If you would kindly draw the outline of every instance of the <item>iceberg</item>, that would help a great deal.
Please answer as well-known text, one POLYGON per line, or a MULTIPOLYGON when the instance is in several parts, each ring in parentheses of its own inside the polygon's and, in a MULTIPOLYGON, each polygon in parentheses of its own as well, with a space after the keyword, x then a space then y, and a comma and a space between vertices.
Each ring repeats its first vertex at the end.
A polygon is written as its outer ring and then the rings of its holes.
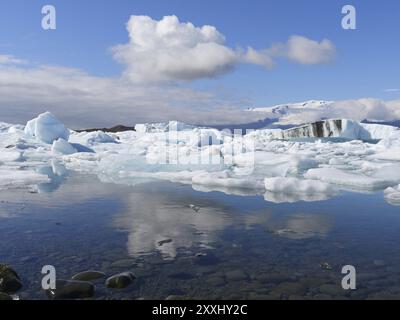
POLYGON ((75 133, 70 136, 70 138, 69 142, 74 143, 81 144, 79 145, 93 146, 94 144, 107 143, 117 143, 117 142, 114 137, 113 137, 109 134, 105 133, 101 131, 94 131, 92 132, 85 132, 75 133))
POLYGON ((136 132, 141 133, 156 133, 174 131, 178 131, 193 130, 195 127, 182 122, 176 121, 171 121, 168 123, 152 123, 140 124, 136 124, 135 127, 136 132))
POLYGON ((165 123, 136 125, 136 131, 106 133, 102 131, 80 132, 69 130, 50 113, 44 113, 23 126, 0 123, 0 170, 5 177, 0 185, 11 188, 22 185, 11 181, 14 174, 19 182, 26 175, 26 185, 36 184, 46 189, 46 178, 62 183, 63 179, 54 179, 44 168, 48 168, 50 163, 58 160, 60 168, 87 174, 96 174, 101 181, 133 185, 156 180, 162 180, 191 185, 196 190, 207 192, 213 191, 241 195, 264 195, 265 201, 280 202, 313 201, 327 200, 341 190, 363 192, 367 190, 385 190, 385 198, 394 200, 397 189, 392 187, 400 184, 400 129, 378 124, 363 124, 352 120, 340 119, 326 120, 291 129, 261 129, 242 135, 210 128, 199 128, 175 121, 165 123), (336 137, 345 139, 322 139, 336 137))
POLYGON ((400 185, 396 186, 398 187, 390 187, 385 190, 384 191, 384 195, 387 202, 392 205, 400 206, 400 185))
POLYGON ((39 184, 44 183, 48 183, 50 180, 47 175, 42 174, 31 170, 12 170, 0 168, 0 190, 4 189, 17 188, 29 188, 29 189, 33 188, 39 184))
POLYGON ((395 132, 400 132, 399 128, 385 125, 373 124, 365 124, 346 119, 330 119, 316 122, 298 127, 285 130, 283 130, 281 134, 283 139, 298 138, 343 138, 351 140, 380 140, 388 137, 395 132))
POLYGON ((69 135, 69 130, 54 116, 49 112, 47 112, 40 115, 36 118, 27 122, 25 129, 25 134, 35 138, 39 141, 44 143, 51 144, 57 139, 61 138, 68 141, 69 135))
POLYGON ((271 192, 289 194, 305 194, 328 193, 332 193, 333 187, 329 184, 320 181, 303 179, 303 180, 295 178, 285 177, 276 177, 274 178, 267 178, 264 180, 265 184, 265 189, 271 192))
POLYGON ((343 170, 334 168, 319 168, 315 169, 310 169, 304 176, 305 178, 310 179, 318 180, 329 183, 356 189, 367 190, 378 190, 383 189, 393 184, 393 180, 390 178, 383 178, 370 176, 363 174, 359 172, 352 172, 347 170, 343 170))
POLYGON ((67 155, 72 154, 77 152, 77 149, 76 149, 68 142, 61 138, 57 139, 59 140, 54 141, 52 145, 52 149, 51 149, 53 154, 60 154, 67 155))

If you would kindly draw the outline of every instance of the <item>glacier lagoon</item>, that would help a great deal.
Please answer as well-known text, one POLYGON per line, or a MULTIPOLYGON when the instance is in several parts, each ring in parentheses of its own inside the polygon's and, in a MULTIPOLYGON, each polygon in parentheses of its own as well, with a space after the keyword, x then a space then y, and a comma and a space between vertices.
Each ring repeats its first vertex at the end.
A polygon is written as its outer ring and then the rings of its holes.
POLYGON ((23 190, 5 190, 0 193, 1 260, 11 264, 22 279, 23 287, 17 294, 20 299, 48 299, 41 287, 41 268, 45 265, 52 265, 57 269, 57 278, 66 279, 79 272, 87 270, 97 270, 110 275, 127 271, 133 271, 137 278, 133 284, 124 290, 112 290, 105 287, 104 280, 95 281, 96 287, 95 299, 348 299, 400 299, 400 256, 397 251, 400 238, 400 217, 398 208, 387 203, 380 192, 369 194, 345 192, 331 199, 317 202, 275 203, 265 201, 263 196, 228 195, 220 192, 200 192, 184 184, 168 182, 150 182, 134 186, 100 182, 96 176, 71 173, 62 183, 55 185, 44 185, 41 193, 28 193, 23 190), (355 265, 357 272, 357 291, 344 291, 341 286, 342 277, 341 270, 344 265, 355 265), (192 204, 198 207, 198 211, 193 209, 192 204))
POLYGON ((308 139, 300 135, 285 140, 286 131, 275 129, 256 130, 241 136, 209 128, 199 128, 179 123, 139 125, 135 131, 117 133, 91 132, 76 132, 68 129, 51 114, 45 113, 24 126, 0 123, 0 200, 1 260, 13 266, 22 278, 25 287, 17 294, 23 299, 46 298, 40 287, 42 265, 55 265, 59 277, 68 279, 77 272, 96 269, 110 275, 131 270, 138 276, 134 284, 125 290, 114 292, 97 282, 96 298, 164 298, 266 299, 397 298, 400 292, 397 254, 400 169, 399 129, 390 126, 361 124, 354 121, 345 120, 321 123, 317 136, 311 126, 301 129, 308 139), (340 286, 343 265, 354 265, 357 270, 358 291, 344 291, 340 286))

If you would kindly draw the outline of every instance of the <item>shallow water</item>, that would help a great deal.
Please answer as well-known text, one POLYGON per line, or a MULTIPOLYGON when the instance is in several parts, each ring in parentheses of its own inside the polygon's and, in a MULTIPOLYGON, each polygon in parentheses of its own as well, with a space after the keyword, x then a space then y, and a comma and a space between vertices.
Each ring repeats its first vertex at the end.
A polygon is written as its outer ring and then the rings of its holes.
POLYGON ((23 299, 47 299, 41 288, 41 268, 45 265, 55 265, 58 279, 67 279, 78 272, 90 269, 102 271, 109 275, 130 270, 137 275, 135 283, 124 290, 111 290, 104 287, 104 280, 96 281, 96 299, 164 299, 170 296, 195 299, 359 299, 400 298, 400 254, 398 247, 400 236, 400 208, 385 203, 382 193, 364 194, 343 193, 330 200, 315 202, 299 202, 291 204, 276 204, 265 201, 263 196, 236 196, 215 192, 197 192, 189 186, 164 182, 154 182, 133 186, 102 183, 94 176, 72 174, 56 184, 40 186, 41 193, 30 193, 25 190, 0 191, 0 261, 10 264, 22 278, 24 287, 18 294, 23 299), (342 277, 341 270, 344 265, 354 265, 357 270, 357 291, 344 291, 341 286, 342 277), (198 213, 189 205, 199 206, 198 213))

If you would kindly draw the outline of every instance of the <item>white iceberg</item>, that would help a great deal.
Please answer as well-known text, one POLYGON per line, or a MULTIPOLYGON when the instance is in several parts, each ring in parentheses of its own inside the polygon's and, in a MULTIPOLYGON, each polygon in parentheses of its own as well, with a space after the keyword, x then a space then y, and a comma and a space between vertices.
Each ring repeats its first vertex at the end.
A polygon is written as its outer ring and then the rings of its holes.
POLYGON ((152 123, 140 124, 136 124, 135 127, 136 132, 141 133, 156 133, 174 131, 178 131, 193 130, 195 127, 182 122, 176 121, 171 121, 167 123, 152 123))
POLYGON ((396 186, 398 187, 390 187, 385 190, 384 189, 384 194, 385 198, 388 203, 393 205, 400 206, 400 185, 396 186))
POLYGON ((345 119, 329 120, 296 128, 291 131, 263 129, 240 135, 209 128, 199 128, 177 122, 136 125, 136 131, 116 133, 70 131, 50 113, 45 113, 27 123, 23 132, 22 126, 0 123, 0 168, 10 178, 15 171, 19 178, 25 174, 32 182, 32 172, 48 167, 55 159, 66 169, 89 174, 96 174, 103 181, 133 185, 157 179, 189 184, 195 189, 206 192, 217 191, 240 195, 263 195, 267 201, 286 202, 326 200, 340 190, 362 191, 367 190, 380 190, 400 184, 400 130, 390 126, 363 124, 345 119), (318 139, 321 135, 325 137, 344 137, 350 141, 339 139, 318 139), (292 139, 290 138, 311 136, 315 139, 292 139), (365 141, 376 139, 382 141, 365 141))
POLYGON ((61 138, 57 139, 59 140, 54 141, 52 145, 52 149, 51 149, 53 154, 57 154, 68 155, 76 153, 77 151, 70 143, 61 138))
POLYGON ((92 132, 85 132, 75 133, 70 136, 70 138, 69 142, 74 143, 76 143, 87 146, 92 146, 96 144, 105 143, 117 143, 116 139, 110 135, 101 131, 96 131, 92 132))
POLYGON ((41 183, 46 183, 50 181, 47 175, 42 174, 31 170, 13 170, 1 168, 0 171, 0 190, 4 189, 17 188, 33 188, 41 183))
MULTIPOLYGON (((324 120, 285 130, 282 130, 280 134, 282 139, 299 138, 343 138, 351 140, 380 140, 386 138, 395 133, 399 133, 400 131, 398 128, 392 126, 375 124, 365 124, 355 121, 347 119, 331 119, 327 120, 324 120)), ((273 132, 275 137, 279 137, 279 133, 273 132)))
POLYGON ((25 134, 29 136, 34 137, 39 141, 49 144, 51 144, 60 137, 68 142, 69 134, 69 130, 55 117, 49 112, 47 112, 40 115, 36 118, 27 122, 25 129, 25 134))
POLYGON ((328 193, 333 193, 333 187, 329 184, 320 181, 303 179, 303 180, 295 178, 287 177, 276 177, 274 178, 267 178, 264 180, 265 184, 265 189, 271 192, 289 194, 305 194, 328 193))
POLYGON ((393 179, 388 177, 386 178, 370 176, 363 174, 359 172, 353 172, 346 170, 342 170, 334 168, 319 168, 315 169, 310 169, 304 176, 308 179, 320 180, 324 182, 335 184, 346 187, 355 189, 368 190, 377 190, 385 188, 389 185, 393 184, 393 179))

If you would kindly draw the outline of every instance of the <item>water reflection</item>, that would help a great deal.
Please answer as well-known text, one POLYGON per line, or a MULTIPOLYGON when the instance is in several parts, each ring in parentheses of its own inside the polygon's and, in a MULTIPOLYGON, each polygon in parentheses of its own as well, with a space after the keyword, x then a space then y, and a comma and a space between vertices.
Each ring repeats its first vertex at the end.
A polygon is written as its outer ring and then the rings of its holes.
POLYGON ((114 226, 129 233, 127 246, 129 254, 134 257, 153 252, 160 252, 165 259, 174 259, 179 249, 189 250, 194 247, 203 246, 211 247, 217 242, 223 231, 240 226, 247 230, 261 227, 268 232, 277 236, 281 236, 292 239, 303 239, 317 237, 325 237, 333 227, 333 218, 325 214, 315 214, 307 213, 283 215, 276 213, 269 209, 244 212, 233 207, 226 206, 223 201, 206 201, 199 204, 200 199, 193 199, 193 192, 188 192, 188 188, 166 192, 149 192, 144 191, 130 194, 124 198, 126 210, 114 219, 114 226), (199 208, 197 212, 190 205, 193 200, 199 208), (181 193, 186 192, 186 196, 181 193))
POLYGON ((53 159, 51 162, 51 166, 45 166, 38 169, 37 172, 41 174, 47 175, 50 181, 51 182, 38 184, 37 189, 39 193, 50 193, 55 191, 64 183, 67 176, 68 172, 64 165, 58 161, 53 159))
POLYGON ((266 201, 279 204, 282 203, 294 203, 302 201, 309 202, 325 201, 333 197, 332 193, 328 194, 320 193, 311 194, 299 193, 291 193, 293 194, 285 193, 280 193, 266 192, 264 195, 265 202, 266 201))
POLYGON ((200 204, 197 212, 190 207, 191 202, 190 197, 186 200, 170 192, 164 193, 157 193, 153 192, 149 193, 144 192, 142 193, 133 193, 128 195, 123 200, 128 209, 122 214, 115 218, 114 225, 118 228, 128 231, 128 251, 131 256, 136 256, 152 252, 160 252, 166 259, 175 258, 177 254, 177 249, 189 249, 195 245, 207 245, 216 240, 216 233, 223 230, 232 223, 231 219, 227 213, 220 208, 208 206, 200 204), (167 243, 163 243, 166 239, 167 243))
MULTIPOLYGON (((274 299, 286 296, 295 289, 295 295, 306 296, 303 285, 307 287, 309 297, 316 297, 321 293, 331 291, 335 275, 341 277, 339 269, 343 264, 354 263, 365 274, 376 274, 379 267, 381 277, 400 279, 398 272, 398 214, 376 196, 372 202, 369 195, 350 195, 315 204, 302 201, 295 204, 277 204, 264 201, 263 196, 235 196, 209 190, 194 191, 191 186, 160 181, 128 187, 123 185, 100 183, 96 176, 69 174, 62 167, 52 164, 48 175, 55 181, 53 187, 46 187, 41 193, 30 193, 25 190, 0 192, 0 233, 3 246, 2 259, 13 265, 26 278, 26 297, 38 296, 36 283, 40 267, 51 262, 59 266, 62 277, 70 277, 73 273, 94 268, 109 274, 126 271, 134 263, 134 270, 138 275, 138 284, 130 288, 136 297, 165 298, 176 290, 191 297, 242 298, 257 297, 274 299), (319 265, 325 261, 334 268, 328 272, 319 265)), ((374 292, 382 291, 382 285, 374 280, 367 285, 374 292)), ((105 290, 103 295, 114 298, 127 298, 122 294, 111 297, 116 293, 105 290)), ((365 298, 370 294, 365 287, 360 297, 365 298)), ((342 291, 328 295, 343 296, 342 291)))
POLYGON ((316 237, 321 238, 325 238, 333 227, 333 223, 334 221, 332 216, 325 214, 293 214, 283 219, 277 219, 273 221, 267 226, 268 230, 274 234, 291 239, 295 240, 312 238, 316 237))

